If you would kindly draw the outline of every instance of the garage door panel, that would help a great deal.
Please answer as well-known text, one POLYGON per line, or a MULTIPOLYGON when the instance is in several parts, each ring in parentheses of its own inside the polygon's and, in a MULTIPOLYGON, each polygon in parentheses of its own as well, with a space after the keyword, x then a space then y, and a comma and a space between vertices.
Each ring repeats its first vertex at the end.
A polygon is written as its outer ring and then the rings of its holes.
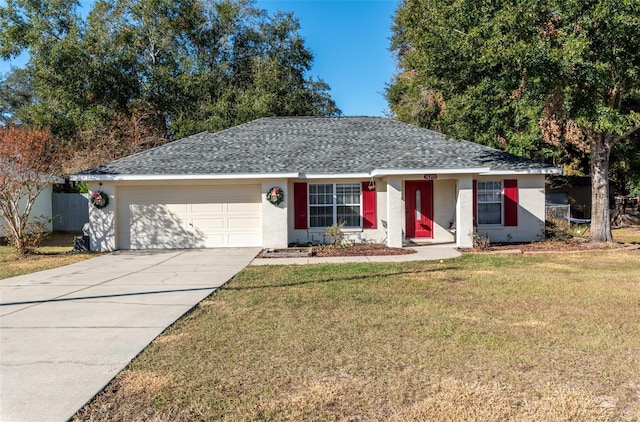
POLYGON ((218 187, 183 187, 121 188, 118 193, 118 248, 123 249, 212 247, 235 246, 262 246, 261 225, 261 199, 260 186, 218 187))
POLYGON ((189 212, 189 205, 187 204, 181 204, 167 203, 169 204, 165 204, 159 205, 166 211, 168 215, 175 214, 177 218, 177 216, 183 213, 185 213, 189 212))
POLYGON ((241 218, 243 217, 232 217, 227 220, 228 222, 228 228, 232 230, 237 229, 256 229, 260 227, 260 220, 256 218, 247 217, 241 218))
POLYGON ((128 220, 131 233, 141 234, 144 235, 146 231, 156 231, 164 228, 168 229, 167 232, 175 232, 179 230, 183 231, 188 230, 188 222, 181 218, 181 213, 185 213, 186 207, 173 207, 162 205, 142 204, 133 204, 128 207, 129 211, 129 216, 128 220))
POLYGON ((193 235, 188 223, 181 218, 179 212, 185 210, 187 207, 153 204, 130 204, 128 216, 129 230, 120 230, 119 235, 121 245, 129 244, 131 249, 180 248, 186 248, 191 247, 193 235))
POLYGON ((220 247, 220 245, 229 246, 225 235, 221 234, 211 234, 206 237, 201 238, 196 241, 196 247, 205 247, 203 248, 212 247, 220 247))
POLYGON ((192 206, 192 211, 195 213, 225 213, 225 204, 205 203, 201 204, 195 203, 192 206))
POLYGON ((209 229, 225 229, 225 218, 215 218, 195 217, 193 220, 193 225, 199 229, 205 232, 209 229))
POLYGON ((187 237, 183 237, 171 235, 155 235, 151 236, 135 236, 130 238, 130 249, 175 249, 192 248, 193 237, 191 235, 187 237))
POLYGON ((258 212, 260 208, 260 204, 250 203, 229 203, 227 211, 231 213, 254 213, 258 212))

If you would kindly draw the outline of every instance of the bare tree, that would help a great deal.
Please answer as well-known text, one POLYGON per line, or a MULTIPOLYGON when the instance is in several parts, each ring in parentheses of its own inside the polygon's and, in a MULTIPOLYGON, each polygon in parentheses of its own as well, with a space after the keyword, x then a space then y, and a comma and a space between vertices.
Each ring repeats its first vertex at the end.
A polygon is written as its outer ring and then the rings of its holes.
POLYGON ((0 226, 17 253, 22 256, 33 251, 38 245, 43 233, 43 223, 36 220, 31 215, 33 206, 39 194, 56 179, 55 174, 59 173, 62 168, 65 155, 60 147, 50 135, 49 130, 32 130, 16 127, 0 128, 0 226))

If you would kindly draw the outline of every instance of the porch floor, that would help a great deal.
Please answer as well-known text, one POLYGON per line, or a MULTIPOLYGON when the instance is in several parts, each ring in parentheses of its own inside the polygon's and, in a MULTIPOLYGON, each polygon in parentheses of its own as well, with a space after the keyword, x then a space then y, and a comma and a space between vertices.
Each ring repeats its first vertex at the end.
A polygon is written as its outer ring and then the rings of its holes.
POLYGON ((427 238, 410 238, 405 240, 404 247, 419 246, 425 246, 432 245, 447 246, 456 247, 456 241, 437 241, 433 239, 427 238))

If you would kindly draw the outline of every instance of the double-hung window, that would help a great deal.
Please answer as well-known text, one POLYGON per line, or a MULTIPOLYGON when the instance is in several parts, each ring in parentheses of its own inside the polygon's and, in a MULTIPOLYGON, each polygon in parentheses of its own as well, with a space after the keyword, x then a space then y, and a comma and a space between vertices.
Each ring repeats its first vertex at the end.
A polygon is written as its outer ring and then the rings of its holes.
POLYGON ((309 226, 313 228, 325 228, 344 221, 344 227, 361 227, 361 183, 337 183, 335 184, 309 184, 309 226))
POLYGON ((502 185, 502 181, 477 181, 477 217, 479 225, 498 225, 502 224, 503 204, 502 185))

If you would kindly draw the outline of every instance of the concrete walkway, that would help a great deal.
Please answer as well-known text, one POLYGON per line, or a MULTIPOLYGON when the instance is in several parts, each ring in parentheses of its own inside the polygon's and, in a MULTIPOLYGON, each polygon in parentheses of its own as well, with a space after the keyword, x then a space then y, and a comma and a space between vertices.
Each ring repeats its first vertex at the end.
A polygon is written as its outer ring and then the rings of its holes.
POLYGON ((330 263, 367 262, 400 262, 447 259, 459 257, 461 253, 455 249, 455 244, 438 244, 419 246, 411 246, 410 249, 414 249, 418 253, 403 255, 369 256, 328 257, 281 258, 258 258, 253 260, 251 265, 302 265, 307 264, 330 263))
POLYGON ((0 421, 66 421, 98 392, 163 330, 251 262, 260 248, 169 251, 119 252, 94 258, 83 262, 51 270, 0 280, 0 421))

